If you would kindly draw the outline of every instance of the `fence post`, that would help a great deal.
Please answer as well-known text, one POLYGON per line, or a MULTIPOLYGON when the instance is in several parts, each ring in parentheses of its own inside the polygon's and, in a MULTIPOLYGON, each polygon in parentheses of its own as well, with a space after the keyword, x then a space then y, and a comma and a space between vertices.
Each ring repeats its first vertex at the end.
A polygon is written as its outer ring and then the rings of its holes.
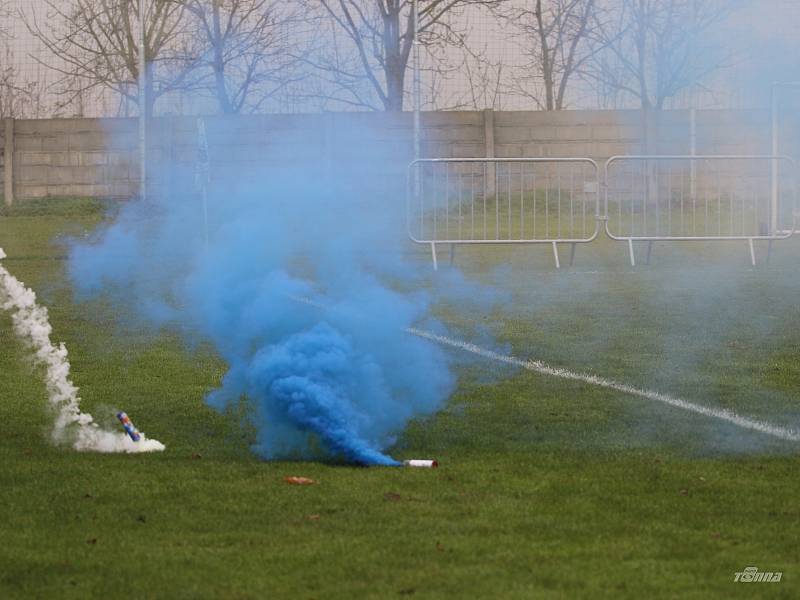
POLYGON ((5 118, 4 146, 4 198, 6 206, 11 206, 14 202, 14 129, 14 118, 5 118))
MULTIPOLYGON (((483 111, 485 150, 485 158, 495 158, 495 141, 494 110, 490 108, 483 111)), ((485 187, 487 196, 492 197, 496 196, 496 167, 494 163, 489 163, 487 166, 485 187)))
MULTIPOLYGON (((779 168, 778 161, 773 159, 771 163, 770 177, 771 185, 770 220, 770 234, 773 235, 777 232, 778 226, 778 208, 779 200, 778 196, 779 192, 779 168)), ((777 87, 774 83, 771 87, 771 152, 772 156, 777 156, 779 152, 778 133, 778 124, 779 126, 778 111, 777 87)))

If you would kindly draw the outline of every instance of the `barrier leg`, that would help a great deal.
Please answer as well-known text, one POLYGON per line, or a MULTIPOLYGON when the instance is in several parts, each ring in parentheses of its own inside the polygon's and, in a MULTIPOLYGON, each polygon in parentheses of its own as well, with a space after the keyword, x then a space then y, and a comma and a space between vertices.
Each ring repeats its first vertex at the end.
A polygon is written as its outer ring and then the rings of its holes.
POLYGON ((653 243, 652 239, 651 241, 648 241, 647 253, 646 258, 646 265, 650 265, 651 254, 653 243))
POLYGON ((558 253, 557 244, 554 240, 552 243, 553 252, 555 261, 556 268, 560 270, 560 262, 558 253))
POLYGON ((577 244, 573 243, 571 245, 570 259, 569 262, 569 266, 573 266, 576 248, 577 244))
POLYGON ((435 243, 431 242, 431 251, 432 255, 433 267, 434 271, 438 271, 438 264, 436 251, 436 247, 435 243))
POLYGON ((635 268, 635 257, 634 253, 633 242, 631 238, 629 238, 628 241, 629 253, 631 266, 635 268))
POLYGON ((452 267, 454 265, 455 253, 455 244, 451 244, 450 246, 449 265, 452 267))
POLYGON ((751 262, 751 264, 754 268, 756 265, 756 263, 754 247, 754 243, 752 238, 748 238, 749 247, 751 262))

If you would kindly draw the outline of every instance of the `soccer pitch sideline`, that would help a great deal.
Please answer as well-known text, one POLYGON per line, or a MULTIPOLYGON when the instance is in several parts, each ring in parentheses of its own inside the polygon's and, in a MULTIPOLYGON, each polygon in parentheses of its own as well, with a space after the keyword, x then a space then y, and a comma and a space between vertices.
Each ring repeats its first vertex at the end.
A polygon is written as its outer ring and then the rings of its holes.
MULTIPOLYGON (((218 384, 225 367, 205 345, 187 350, 174 335, 145 336, 107 303, 74 304, 57 238, 92 230, 103 217, 98 202, 61 201, 29 205, 0 215, 0 244, 9 256, 4 267, 35 290, 52 317, 54 342, 66 342, 85 409, 102 419, 116 408, 127 410, 142 429, 168 444, 166 452, 152 455, 100 455, 55 448, 47 441, 50 422, 42 380, 13 334, 7 313, 0 317, 0 598, 88 598, 130 593, 155 598, 316 598, 749 597, 755 594, 791 598, 799 594, 798 442, 714 416, 731 414, 785 431, 800 425, 796 391, 800 385, 800 281, 796 268, 800 247, 794 240, 775 246, 771 264, 750 269, 745 244, 656 246, 651 266, 628 267, 625 245, 608 243, 578 249, 575 266, 555 272, 546 248, 458 249, 456 263, 470 279, 503 293, 464 306, 457 294, 443 295, 436 309, 454 339, 467 340, 494 354, 487 357, 450 347, 457 361, 458 387, 445 409, 434 417, 413 423, 391 451, 397 458, 434 457, 440 469, 359 468, 315 463, 265 463, 249 452, 254 432, 241 425, 244 413, 218 414, 203 403, 204 394, 218 384), (781 574, 780 582, 754 582, 746 567, 781 574), (495 355, 541 361, 539 370, 491 359, 495 355), (664 396, 706 410, 707 415, 661 401, 664 396), (286 476, 311 477, 315 485, 288 486, 286 476), (577 379, 547 373, 549 369, 567 369, 577 379), (624 385, 649 393, 644 396, 622 392, 624 385), (597 378, 619 387, 596 385, 597 378)), ((444 286, 454 276, 443 266, 430 285, 444 286)), ((429 260, 424 249, 410 248, 412 260, 429 260)))

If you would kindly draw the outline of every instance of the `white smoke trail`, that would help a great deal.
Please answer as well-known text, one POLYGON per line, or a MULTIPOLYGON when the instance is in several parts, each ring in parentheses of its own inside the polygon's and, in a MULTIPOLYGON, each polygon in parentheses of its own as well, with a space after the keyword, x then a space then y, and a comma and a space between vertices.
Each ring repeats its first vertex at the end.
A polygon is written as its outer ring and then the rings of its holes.
MULTIPOLYGON (((118 452, 133 453, 163 451, 166 447, 157 440, 147 439, 143 433, 140 442, 134 442, 126 433, 104 430, 97 425, 90 414, 81 412, 78 390, 69 379, 70 366, 65 345, 54 346, 50 339, 52 328, 49 322, 47 309, 37 304, 35 293, 7 271, 0 262, 0 308, 12 312, 12 322, 15 333, 33 352, 34 363, 45 368, 45 381, 49 402, 57 413, 52 434, 55 443, 71 443, 76 450, 111 453, 118 452)), ((7 257, 0 247, 0 260, 7 257)))

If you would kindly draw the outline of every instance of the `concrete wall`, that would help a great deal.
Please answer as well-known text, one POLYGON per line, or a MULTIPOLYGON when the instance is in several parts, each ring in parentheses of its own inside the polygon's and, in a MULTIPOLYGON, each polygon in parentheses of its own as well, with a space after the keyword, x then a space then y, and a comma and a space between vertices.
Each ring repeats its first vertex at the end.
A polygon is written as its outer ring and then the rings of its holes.
MULTIPOLYGON (((640 111, 607 111, 515 112, 468 111, 424 113, 422 155, 432 157, 540 157, 573 156, 604 160, 612 155, 638 153, 687 154, 691 151, 689 111, 665 111, 645 121, 640 111), (648 131, 649 144, 644 143, 644 130, 648 131)), ((401 176, 413 152, 412 114, 389 116, 377 113, 328 113, 315 115, 270 115, 207 118, 206 122, 212 164, 243 164, 253 166, 291 162, 317 156, 321 165, 333 158, 355 158, 364 170, 394 162, 393 175, 401 176)), ((13 198, 17 200, 62 196, 129 197, 138 189, 137 122, 130 119, 61 119, 57 120, 20 120, 13 122, 13 198)), ((701 154, 769 154, 769 113, 765 112, 698 111, 696 118, 696 153, 701 154)), ((190 173, 197 161, 197 119, 178 117, 153 119, 150 129, 150 156, 154 165, 175 164, 190 173)), ((153 169, 152 189, 164 188, 172 174, 153 169)), ((0 146, 7 154, 11 147, 4 138, 5 127, 0 128, 0 146)), ((7 167, 3 167, 0 182, 9 178, 7 167)), ((0 165, 9 162, 3 155, 0 165)))

